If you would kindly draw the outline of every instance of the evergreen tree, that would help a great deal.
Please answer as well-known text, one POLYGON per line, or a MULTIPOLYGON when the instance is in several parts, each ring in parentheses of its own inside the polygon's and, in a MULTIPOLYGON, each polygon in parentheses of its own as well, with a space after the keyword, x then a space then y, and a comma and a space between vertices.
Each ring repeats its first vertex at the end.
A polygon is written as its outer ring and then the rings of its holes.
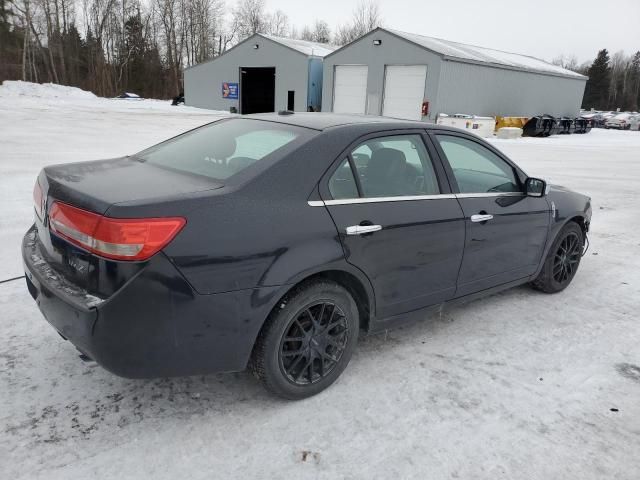
POLYGON ((592 108, 599 110, 606 110, 608 106, 609 91, 611 76, 610 59, 607 49, 600 50, 595 60, 588 71, 589 80, 587 82, 582 106, 587 109, 592 108))
POLYGON ((62 42, 65 54, 65 60, 67 71, 67 78, 70 85, 81 85, 83 80, 87 77, 88 73, 87 65, 88 61, 86 47, 85 43, 81 37, 75 23, 71 23, 66 32, 62 36, 62 42))
POLYGON ((13 25, 12 21, 15 15, 11 8, 11 2, 8 0, 0 0, 0 83, 5 79, 20 79, 22 75, 21 73, 23 33, 22 29, 13 25))

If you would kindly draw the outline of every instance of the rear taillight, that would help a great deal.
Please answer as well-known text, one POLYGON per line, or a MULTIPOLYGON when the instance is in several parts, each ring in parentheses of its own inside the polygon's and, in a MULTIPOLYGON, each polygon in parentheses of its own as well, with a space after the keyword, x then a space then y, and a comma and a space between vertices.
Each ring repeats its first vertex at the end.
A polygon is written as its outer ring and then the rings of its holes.
POLYGON ((44 199, 43 193, 38 181, 37 180, 34 186, 33 193, 34 206, 36 214, 41 220, 43 219, 44 199))
POLYGON ((119 219, 106 217, 59 202, 53 202, 49 212, 49 222, 52 230, 69 241, 96 254, 110 259, 139 261, 148 259, 167 245, 185 225, 186 221, 183 217, 157 218, 119 219))

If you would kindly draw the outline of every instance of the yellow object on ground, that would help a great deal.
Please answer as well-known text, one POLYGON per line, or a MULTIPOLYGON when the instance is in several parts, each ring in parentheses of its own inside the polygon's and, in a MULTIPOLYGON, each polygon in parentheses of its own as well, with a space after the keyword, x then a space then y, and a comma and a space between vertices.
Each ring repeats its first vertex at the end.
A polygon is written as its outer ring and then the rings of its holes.
POLYGON ((496 116, 496 131, 504 127, 510 127, 523 128, 529 119, 529 117, 504 117, 496 116))

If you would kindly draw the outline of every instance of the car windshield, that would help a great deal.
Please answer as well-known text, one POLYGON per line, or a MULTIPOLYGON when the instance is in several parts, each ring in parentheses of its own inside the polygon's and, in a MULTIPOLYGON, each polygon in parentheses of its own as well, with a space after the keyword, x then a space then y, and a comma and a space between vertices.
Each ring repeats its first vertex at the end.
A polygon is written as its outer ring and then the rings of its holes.
POLYGON ((271 122, 246 119, 229 119, 212 123, 188 132, 149 148, 135 155, 137 159, 168 168, 184 172, 206 176, 219 180, 223 180, 241 171, 282 148, 308 131, 299 127, 271 122))

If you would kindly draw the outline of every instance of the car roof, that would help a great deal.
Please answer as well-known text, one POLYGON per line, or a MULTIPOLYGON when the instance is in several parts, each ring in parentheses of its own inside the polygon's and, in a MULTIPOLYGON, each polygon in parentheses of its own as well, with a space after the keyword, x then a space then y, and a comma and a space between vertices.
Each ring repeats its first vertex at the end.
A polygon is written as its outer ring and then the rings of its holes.
POLYGON ((278 113, 249 114, 241 118, 264 120, 318 130, 345 126, 369 124, 376 127, 376 129, 383 129, 388 126, 390 129, 407 128, 431 128, 435 125, 419 121, 415 121, 370 115, 344 114, 312 112, 282 112, 278 113))

